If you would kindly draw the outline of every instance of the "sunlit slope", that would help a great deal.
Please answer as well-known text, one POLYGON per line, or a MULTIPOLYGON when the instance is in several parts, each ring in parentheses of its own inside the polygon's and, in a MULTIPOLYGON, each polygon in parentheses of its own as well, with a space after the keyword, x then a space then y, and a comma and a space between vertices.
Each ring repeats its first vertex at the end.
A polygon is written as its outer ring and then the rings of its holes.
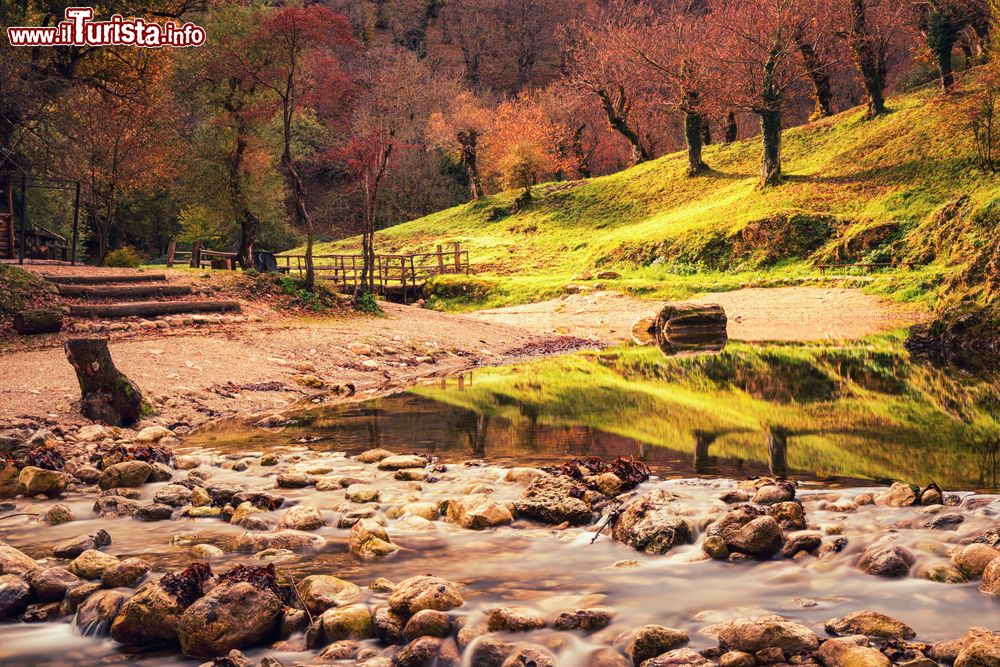
MULTIPOLYGON (((382 251, 431 251, 437 243, 460 242, 486 283, 479 290, 507 292, 508 300, 520 300, 555 289, 585 271, 616 270, 639 292, 656 280, 681 284, 693 274, 715 275, 720 287, 732 286, 732 275, 808 273, 808 265, 793 260, 845 262, 915 262, 936 267, 932 273, 955 273, 953 251, 966 246, 975 229, 956 238, 954 219, 980 218, 1000 191, 996 180, 978 170, 967 114, 981 91, 975 73, 968 74, 964 93, 944 99, 933 85, 890 100, 891 114, 868 122, 857 109, 784 133, 785 184, 765 190, 757 187, 758 139, 707 147, 705 158, 712 170, 702 177, 685 177, 685 155, 676 153, 613 175, 582 181, 544 184, 535 188, 533 204, 524 211, 511 212, 515 193, 503 193, 378 232, 377 247, 382 251)), ((354 249, 356 239, 318 246, 317 253, 354 249)))

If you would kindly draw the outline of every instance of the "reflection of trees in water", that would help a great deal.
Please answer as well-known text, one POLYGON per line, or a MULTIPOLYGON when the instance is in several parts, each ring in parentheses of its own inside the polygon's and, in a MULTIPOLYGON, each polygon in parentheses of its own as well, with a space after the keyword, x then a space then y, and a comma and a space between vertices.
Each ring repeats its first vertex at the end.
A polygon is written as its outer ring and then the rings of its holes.
POLYGON ((1000 438, 994 437, 986 440, 976 445, 974 448, 980 458, 980 473, 979 482, 982 487, 997 488, 1000 484, 998 484, 998 475, 1000 475, 1000 464, 998 464, 998 453, 1000 453, 1000 438))
POLYGON ((787 440, 788 436, 788 432, 781 427, 772 425, 765 430, 768 453, 769 469, 772 475, 783 478, 788 476, 787 440))

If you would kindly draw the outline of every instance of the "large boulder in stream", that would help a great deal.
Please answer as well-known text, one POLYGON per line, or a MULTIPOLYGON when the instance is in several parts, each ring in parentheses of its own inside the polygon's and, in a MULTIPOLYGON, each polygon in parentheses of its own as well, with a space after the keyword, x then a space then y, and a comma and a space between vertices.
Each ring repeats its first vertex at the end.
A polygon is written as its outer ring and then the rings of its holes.
POLYGON ((393 591, 388 600, 389 607, 395 612, 403 616, 408 617, 424 609, 430 609, 440 611, 448 611, 462 606, 464 601, 456 585, 446 580, 432 576, 416 576, 400 582, 393 591))
POLYGON ((156 583, 150 583, 145 585, 125 603, 115 618, 110 631, 111 637, 116 641, 131 647, 147 647, 171 644, 176 642, 179 619, 184 610, 182 603, 173 595, 165 591, 156 583))
POLYGON ((317 616, 331 608, 344 606, 360 602, 364 596, 362 589, 353 583, 328 575, 313 575, 300 580, 297 587, 298 595, 304 605, 312 615, 317 616))
POLYGON ((904 548, 896 545, 872 545, 865 550, 858 562, 858 568, 871 575, 893 578, 906 577, 915 561, 914 555, 904 548))
POLYGON ((687 520, 677 515, 672 505, 677 496, 665 490, 658 489, 642 495, 631 502, 618 517, 613 526, 612 533, 613 538, 638 550, 651 554, 664 554, 671 550, 675 545, 691 543, 694 529, 687 520))
POLYGON ((4 575, 11 574, 19 576, 23 576, 41 567, 32 559, 17 549, 0 543, 0 575, 4 575))
POLYGON ((283 604, 272 592, 260 589, 246 582, 218 586, 206 595, 195 602, 182 613, 178 625, 178 637, 184 654, 191 657, 206 658, 223 655, 234 649, 240 649, 258 645, 275 635, 282 618, 283 604))
POLYGON ((373 560, 394 554, 400 549, 391 540, 385 528, 372 519, 361 519, 354 524, 349 533, 348 540, 348 548, 351 553, 362 560, 373 560))
POLYGON ((28 583, 18 575, 9 574, 0 576, 0 620, 14 618, 24 610, 31 598, 31 589, 28 583))
POLYGON ((997 667, 1000 663, 1000 632, 992 632, 985 628, 971 628, 966 635, 961 648, 954 662, 954 667, 997 667))
POLYGON ((115 464, 105 469, 98 482, 99 487, 103 490, 118 488, 140 487, 146 482, 153 470, 151 465, 143 461, 134 460, 115 464))
POLYGON ((552 475, 535 478, 514 502, 515 510, 519 516, 554 525, 565 523, 576 525, 587 524, 592 520, 593 514, 590 505, 583 499, 587 488, 567 477, 552 475))
POLYGON ((115 590, 99 590, 88 597, 84 603, 79 607, 74 622, 82 635, 101 636, 106 635, 113 621, 118 614, 120 609, 128 598, 130 594, 115 590))
POLYGON ((754 654, 767 648, 779 648, 786 653, 810 652, 816 650, 819 645, 818 635, 809 628, 778 616, 765 616, 758 618, 743 618, 734 620, 722 626, 719 631, 718 637, 721 648, 754 654))
POLYGON ((447 516, 449 521, 471 530, 482 530, 487 528, 510 524, 513 520, 513 516, 507 508, 491 499, 486 495, 477 493, 462 497, 449 499, 447 509, 447 516))
POLYGON ((864 610, 850 613, 841 618, 837 618, 826 621, 825 626, 826 631, 832 634, 842 636, 861 635, 886 639, 911 639, 916 636, 915 631, 904 623, 898 620, 881 613, 869 610, 864 610))
POLYGON ((729 512, 708 528, 709 537, 722 537, 729 552, 735 552, 756 558, 770 558, 779 553, 784 542, 784 535, 776 520, 767 511, 749 506, 741 506, 729 512))

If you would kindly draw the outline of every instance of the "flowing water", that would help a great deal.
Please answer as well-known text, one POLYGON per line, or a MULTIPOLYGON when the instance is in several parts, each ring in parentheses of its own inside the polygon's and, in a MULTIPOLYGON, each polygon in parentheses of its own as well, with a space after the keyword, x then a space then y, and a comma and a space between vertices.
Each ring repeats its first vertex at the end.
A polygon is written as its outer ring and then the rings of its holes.
MULTIPOLYGON (((222 424, 187 438, 184 452, 201 456, 213 482, 233 481, 252 489, 273 489, 276 474, 286 468, 360 478, 380 489, 379 514, 415 499, 434 502, 463 494, 474 485, 489 485, 497 502, 512 501, 523 488, 504 479, 508 467, 560 462, 573 457, 630 455, 648 462, 655 476, 639 491, 663 487, 679 495, 678 510, 702 527, 728 509, 717 496, 749 476, 771 474, 796 478, 810 525, 847 540, 847 547, 830 557, 748 563, 704 560, 697 542, 661 556, 646 555, 585 528, 556 529, 522 520, 506 527, 471 532, 440 520, 430 523, 407 516, 385 519, 390 536, 403 550, 385 561, 362 563, 346 552, 347 530, 336 527, 341 513, 358 507, 346 501, 343 490, 278 489, 291 502, 306 502, 320 507, 329 525, 315 532, 329 541, 319 553, 286 557, 275 562, 286 580, 317 573, 333 574, 364 586, 378 576, 394 581, 429 572, 461 584, 466 603, 457 613, 472 622, 500 604, 529 606, 551 614, 600 604, 618 612, 611 627, 590 636, 547 630, 512 636, 512 640, 546 646, 566 667, 587 666, 590 653, 622 632, 651 622, 689 631, 694 649, 715 646, 711 625, 736 616, 778 613, 822 630, 823 621, 862 609, 880 610, 909 624, 923 641, 952 639, 997 617, 997 601, 979 592, 977 582, 943 585, 918 576, 928 568, 947 563, 947 547, 984 529, 999 527, 997 384, 910 362, 893 338, 860 345, 731 345, 714 354, 668 358, 654 348, 630 348, 550 358, 510 367, 478 370, 374 401, 306 411, 284 428, 262 429, 239 423, 222 424), (829 504, 881 489, 889 479, 925 485, 934 480, 952 496, 956 506, 889 508, 866 505, 849 512, 829 504), (445 468, 419 490, 348 456, 375 447, 434 455, 445 468), (894 580, 865 575, 854 566, 863 548, 880 540, 905 545, 918 556, 909 578, 894 580), (925 527, 938 513, 960 514, 964 521, 952 531, 925 527), (281 466, 260 466, 258 456, 266 451, 282 455, 281 466), (250 462, 245 472, 231 470, 236 460, 250 462)), ((0 538, 40 559, 58 541, 105 527, 114 538, 109 554, 144 557, 159 572, 181 569, 190 562, 190 546, 205 542, 225 548, 244 530, 213 518, 140 523, 127 519, 89 519, 41 529, 29 517, 0 521, 0 538)), ((0 625, 1 664, 192 664, 173 652, 131 656, 106 637, 82 637, 70 623, 0 625)), ((288 664, 313 658, 293 640, 279 649, 254 649, 251 656, 274 655, 288 664)), ((93 496, 63 499, 79 517, 92 516, 93 496)), ((229 552, 211 563, 216 573, 252 557, 229 552)), ((150 501, 161 483, 142 487, 142 500, 150 501)), ((260 515, 274 525, 285 510, 260 515)), ((369 592, 367 602, 376 604, 385 597, 369 592)))

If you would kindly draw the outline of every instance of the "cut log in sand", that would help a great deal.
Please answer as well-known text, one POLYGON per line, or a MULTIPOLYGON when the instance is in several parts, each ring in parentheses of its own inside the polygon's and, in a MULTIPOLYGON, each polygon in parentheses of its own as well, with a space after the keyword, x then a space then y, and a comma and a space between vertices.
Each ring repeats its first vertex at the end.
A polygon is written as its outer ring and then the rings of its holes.
POLYGON ((192 294, 192 288, 187 285, 157 285, 97 286, 57 285, 60 296, 75 298, 104 299, 128 299, 171 296, 183 296, 192 294))
POLYGON ((17 313, 14 317, 13 324, 15 331, 21 335, 29 335, 59 332, 62 328, 64 313, 58 309, 32 309, 17 313))
POLYGON ((114 426, 130 426, 139 420, 142 408, 142 395, 138 387, 116 368, 111 357, 107 339, 73 339, 66 342, 64 346, 67 358, 75 370, 81 391, 81 413, 87 418, 114 426))
POLYGON ((233 301, 179 301, 157 302, 150 301, 120 304, 91 304, 71 305, 70 314, 74 317, 90 317, 114 319, 128 317, 153 317, 172 314, 189 313, 240 311, 240 303, 233 301))
POLYGON ((161 273, 126 274, 122 275, 110 274, 70 275, 43 275, 42 277, 52 283, 63 285, 69 284, 84 285, 123 283, 160 282, 167 280, 165 274, 161 273))
POLYGON ((722 307, 716 304, 675 304, 665 306, 657 316, 654 324, 655 330, 663 332, 679 332, 703 330, 725 330, 727 325, 727 317, 722 307))

